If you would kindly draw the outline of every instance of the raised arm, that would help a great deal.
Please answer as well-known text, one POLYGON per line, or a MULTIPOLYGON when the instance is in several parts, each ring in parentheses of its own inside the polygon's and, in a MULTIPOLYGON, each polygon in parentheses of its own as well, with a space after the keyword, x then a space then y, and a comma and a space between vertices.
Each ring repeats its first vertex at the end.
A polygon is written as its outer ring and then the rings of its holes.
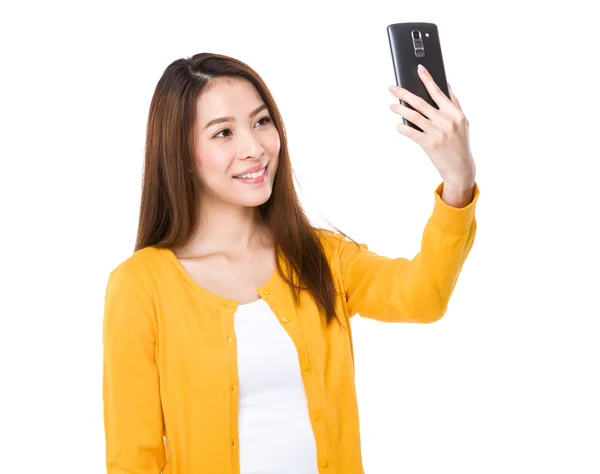
POLYGON ((425 227, 421 242, 421 249, 413 259, 384 257, 371 252, 365 244, 360 244, 360 249, 352 242, 343 239, 339 239, 339 256, 344 290, 350 316, 357 314, 367 318, 387 322, 405 322, 428 323, 440 319, 446 312, 449 301, 464 263, 472 247, 477 227, 474 210, 480 192, 476 183, 471 202, 463 208, 451 207, 441 199, 443 183, 436 188, 434 209, 425 227))
POLYGON ((163 418, 159 391, 159 380, 155 357, 156 321, 151 300, 146 294, 137 279, 118 269, 111 273, 106 291, 103 327, 103 392, 107 474, 160 474, 165 461, 163 418))

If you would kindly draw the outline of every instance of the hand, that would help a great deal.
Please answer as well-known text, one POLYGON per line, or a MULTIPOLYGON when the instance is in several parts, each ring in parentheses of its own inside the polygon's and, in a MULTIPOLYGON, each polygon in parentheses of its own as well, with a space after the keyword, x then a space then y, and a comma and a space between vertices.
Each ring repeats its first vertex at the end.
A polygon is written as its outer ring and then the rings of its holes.
POLYGON ((397 103, 391 105, 392 110, 422 129, 423 133, 399 121, 396 128, 399 132, 410 138, 422 147, 448 186, 458 189, 470 188, 475 182, 476 167, 469 147, 469 123, 462 110, 458 100, 450 89, 450 99, 444 94, 428 72, 424 69, 419 75, 430 95, 439 108, 438 110, 421 98, 403 88, 391 92, 396 97, 411 105, 415 110, 397 103))

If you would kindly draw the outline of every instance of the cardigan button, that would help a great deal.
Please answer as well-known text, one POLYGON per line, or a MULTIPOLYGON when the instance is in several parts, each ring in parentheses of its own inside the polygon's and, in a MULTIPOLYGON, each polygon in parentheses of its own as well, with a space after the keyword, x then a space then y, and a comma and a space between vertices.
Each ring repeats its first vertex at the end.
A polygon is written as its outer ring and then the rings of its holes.
POLYGON ((309 371, 311 370, 311 366, 310 363, 308 363, 304 364, 304 367, 303 367, 305 371, 309 371))
POLYGON ((313 416, 314 420, 320 420, 321 418, 321 416, 319 412, 315 412, 313 416))
POLYGON ((321 467, 325 468, 328 467, 328 461, 326 460, 322 460, 320 463, 321 467))
POLYGON ((266 288, 263 293, 266 295, 269 295, 271 292, 272 291, 268 288, 266 288))
POLYGON ((282 320, 283 322, 288 323, 290 320, 291 319, 287 317, 283 317, 282 320))

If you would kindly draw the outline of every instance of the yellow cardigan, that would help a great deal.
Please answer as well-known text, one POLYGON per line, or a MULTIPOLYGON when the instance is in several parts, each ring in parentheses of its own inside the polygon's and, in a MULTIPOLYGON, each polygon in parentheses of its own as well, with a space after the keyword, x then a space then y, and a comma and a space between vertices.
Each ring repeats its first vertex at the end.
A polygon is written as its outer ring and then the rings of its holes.
MULTIPOLYGON (((234 319, 237 302, 211 293, 194 282, 171 250, 149 247, 136 252, 111 271, 107 285, 102 337, 104 346, 103 391, 107 474, 240 474, 237 425, 238 389, 234 319)), ((339 294, 336 306, 339 320, 326 329, 313 300, 303 291, 301 307, 295 307, 291 291, 276 272, 258 290, 262 298, 268 303, 295 344, 317 448, 319 474, 363 474, 350 318, 356 314, 381 321, 427 323, 438 320, 444 315, 462 267, 471 249, 476 231, 475 206, 480 192, 476 183, 472 202, 463 208, 454 208, 441 201, 442 183, 436 188, 434 209, 423 232, 420 251, 413 259, 380 257, 361 244, 360 249, 337 233, 320 230, 339 294)))

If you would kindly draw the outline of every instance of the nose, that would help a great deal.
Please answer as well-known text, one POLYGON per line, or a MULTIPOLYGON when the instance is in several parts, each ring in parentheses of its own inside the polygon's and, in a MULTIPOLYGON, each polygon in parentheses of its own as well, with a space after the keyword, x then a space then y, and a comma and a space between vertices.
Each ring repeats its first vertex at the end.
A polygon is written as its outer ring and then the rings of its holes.
POLYGON ((258 137, 254 136, 252 132, 244 133, 243 132, 238 134, 239 140, 239 156, 246 158, 260 158, 264 151, 263 147, 258 137))

